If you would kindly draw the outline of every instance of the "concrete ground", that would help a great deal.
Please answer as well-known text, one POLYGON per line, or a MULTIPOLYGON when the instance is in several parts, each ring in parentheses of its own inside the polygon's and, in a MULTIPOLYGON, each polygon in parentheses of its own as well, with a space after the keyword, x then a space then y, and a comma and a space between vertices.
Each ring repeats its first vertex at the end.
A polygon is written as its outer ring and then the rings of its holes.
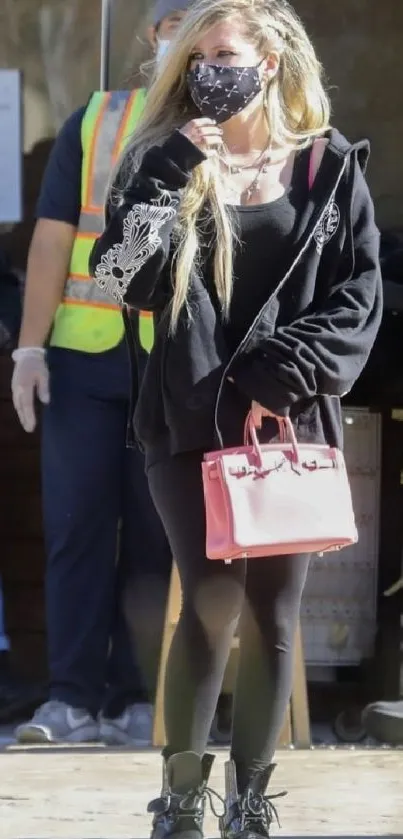
MULTIPOLYGON (((154 752, 113 751, 98 747, 79 749, 44 747, 40 749, 22 750, 13 747, 0 752, 0 839, 118 839, 144 839, 148 838, 150 820, 146 812, 146 803, 160 791, 160 756, 154 752)), ((337 750, 318 749, 309 751, 281 751, 278 755, 278 765, 273 782, 273 792, 288 789, 288 796, 278 802, 283 837, 336 837, 343 839, 354 837, 403 837, 403 751, 337 750)), ((224 753, 217 754, 212 784, 217 790, 222 791, 224 753)), ((212 837, 217 835, 216 820, 209 815, 205 834, 212 837)))

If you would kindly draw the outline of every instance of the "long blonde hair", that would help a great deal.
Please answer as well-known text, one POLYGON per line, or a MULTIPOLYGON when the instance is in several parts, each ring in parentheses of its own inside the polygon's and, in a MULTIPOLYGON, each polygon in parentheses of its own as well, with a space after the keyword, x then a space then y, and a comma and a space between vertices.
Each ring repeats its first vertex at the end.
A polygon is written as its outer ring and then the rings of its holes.
MULTIPOLYGON (((314 137, 322 134, 329 127, 330 104, 322 82, 322 69, 308 36, 299 18, 286 0, 198 0, 187 12, 165 57, 154 73, 141 120, 118 162, 119 182, 124 187, 134 170, 138 168, 147 149, 154 145, 161 145, 172 132, 192 118, 191 104, 187 86, 187 75, 189 56, 197 40, 217 23, 235 16, 243 21, 246 36, 250 37, 263 58, 276 51, 280 56, 279 71, 267 85, 264 100, 272 144, 296 148, 309 144, 314 137)), ((181 198, 175 241, 176 247, 172 271, 173 293, 171 312, 171 332, 175 331, 181 309, 186 304, 191 273, 198 259, 200 218, 203 207, 208 202, 213 219, 215 235, 214 280, 224 316, 228 315, 232 291, 234 229, 230 211, 225 203, 222 184, 217 165, 210 158, 194 169, 181 198)))

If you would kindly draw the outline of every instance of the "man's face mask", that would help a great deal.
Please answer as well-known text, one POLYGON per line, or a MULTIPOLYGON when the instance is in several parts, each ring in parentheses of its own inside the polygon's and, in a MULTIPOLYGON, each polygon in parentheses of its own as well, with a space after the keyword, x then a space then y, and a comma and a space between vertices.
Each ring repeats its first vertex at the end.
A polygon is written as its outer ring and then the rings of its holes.
POLYGON ((189 91, 194 102, 203 116, 214 120, 218 123, 224 122, 244 110, 247 106, 262 90, 262 84, 259 73, 260 64, 252 67, 236 67, 202 63, 198 63, 196 67, 188 72, 187 78, 189 91))
POLYGON ((156 61, 158 65, 161 62, 165 56, 169 48, 171 42, 167 39, 162 40, 158 40, 157 44, 156 55, 156 61))

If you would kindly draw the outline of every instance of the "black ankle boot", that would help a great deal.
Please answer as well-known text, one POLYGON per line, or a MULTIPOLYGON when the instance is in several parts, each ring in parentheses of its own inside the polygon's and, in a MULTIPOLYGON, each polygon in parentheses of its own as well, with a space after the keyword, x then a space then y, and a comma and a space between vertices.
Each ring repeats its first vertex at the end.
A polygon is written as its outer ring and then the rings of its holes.
POLYGON ((285 792, 270 796, 266 795, 266 790, 271 776, 275 767, 274 763, 261 771, 255 773, 251 778, 242 794, 238 793, 237 779, 235 763, 230 760, 225 766, 225 804, 226 810, 225 814, 220 820, 220 827, 222 839, 264 839, 270 835, 270 828, 275 820, 279 826, 278 814, 272 799, 284 796, 285 792))
POLYGON ((148 811, 154 814, 152 834, 150 839, 177 839, 202 839, 206 799, 212 800, 212 796, 218 795, 208 788, 208 783, 214 759, 212 755, 206 754, 203 758, 192 752, 185 752, 176 754, 164 759, 162 792, 160 798, 151 802, 148 807, 148 811))

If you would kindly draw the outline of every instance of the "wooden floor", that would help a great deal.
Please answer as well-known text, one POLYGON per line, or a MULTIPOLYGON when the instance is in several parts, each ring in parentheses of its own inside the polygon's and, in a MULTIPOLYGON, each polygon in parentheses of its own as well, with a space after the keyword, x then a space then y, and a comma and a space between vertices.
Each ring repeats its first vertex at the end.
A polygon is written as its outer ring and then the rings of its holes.
MULTIPOLYGON (((149 833, 149 818, 145 812, 147 802, 160 791, 160 757, 155 753, 112 752, 99 748, 81 750, 45 749, 30 751, 11 750, 0 753, 0 839, 146 839, 149 833)), ((287 788, 289 795, 279 801, 279 813, 282 825, 280 835, 284 837, 338 837, 342 839, 353 837, 403 837, 403 751, 319 750, 301 752, 284 751, 278 753, 278 766, 273 781, 273 793, 287 788)), ((212 783, 217 790, 222 790, 222 768, 224 756, 223 751, 217 756, 212 783)), ((217 836, 216 821, 209 815, 205 836, 217 836)))

